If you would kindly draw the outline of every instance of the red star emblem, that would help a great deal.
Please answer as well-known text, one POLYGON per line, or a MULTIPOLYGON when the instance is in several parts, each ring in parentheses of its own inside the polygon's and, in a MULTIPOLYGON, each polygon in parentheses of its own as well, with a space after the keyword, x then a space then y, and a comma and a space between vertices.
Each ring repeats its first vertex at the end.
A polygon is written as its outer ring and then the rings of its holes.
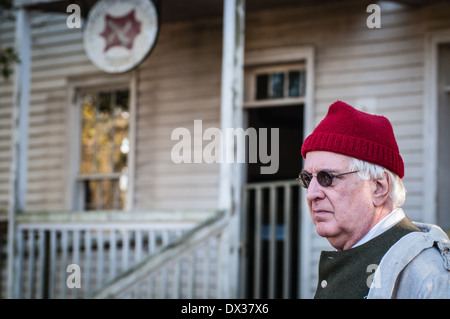
POLYGON ((105 38, 106 44, 104 52, 115 46, 121 46, 131 50, 133 45, 133 42, 136 36, 140 33, 141 29, 141 23, 135 19, 135 8, 125 15, 120 17, 114 17, 108 14, 105 17, 105 28, 100 35, 105 38))

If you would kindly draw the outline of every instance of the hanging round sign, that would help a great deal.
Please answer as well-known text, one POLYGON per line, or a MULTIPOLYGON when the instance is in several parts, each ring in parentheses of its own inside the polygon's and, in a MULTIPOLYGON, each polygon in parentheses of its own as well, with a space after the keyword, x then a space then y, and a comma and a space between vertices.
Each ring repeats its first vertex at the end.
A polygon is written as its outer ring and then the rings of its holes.
POLYGON ((136 67, 147 57, 154 45, 158 34, 158 17, 156 8, 151 0, 100 0, 93 6, 88 15, 83 36, 85 50, 92 63, 102 70, 109 73, 122 73, 130 70, 136 67))

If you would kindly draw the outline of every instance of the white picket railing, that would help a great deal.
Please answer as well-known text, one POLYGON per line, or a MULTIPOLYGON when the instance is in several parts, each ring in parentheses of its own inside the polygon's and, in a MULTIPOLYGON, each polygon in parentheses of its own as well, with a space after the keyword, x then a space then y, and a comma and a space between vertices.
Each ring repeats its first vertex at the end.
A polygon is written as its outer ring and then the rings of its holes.
POLYGON ((85 212, 51 213, 40 214, 36 213, 19 214, 17 218, 16 241, 16 251, 14 263, 14 298, 38 299, 45 298, 82 298, 132 267, 160 248, 165 246, 215 213, 213 212, 180 212, 169 211, 165 212, 85 212))
POLYGON ((300 281, 299 272, 300 264, 301 196, 301 188, 296 179, 245 184, 243 188, 242 229, 242 239, 240 260, 241 264, 240 290, 243 298, 257 299, 262 298, 280 298, 287 299, 300 297, 300 281))
POLYGON ((122 299, 130 298, 137 299, 141 298, 166 299, 220 298, 220 289, 221 263, 220 259, 223 255, 219 252, 224 248, 223 233, 227 224, 227 219, 223 213, 219 213, 169 244, 163 247, 155 254, 148 257, 122 275, 110 282, 87 297, 101 299, 107 298, 122 299))

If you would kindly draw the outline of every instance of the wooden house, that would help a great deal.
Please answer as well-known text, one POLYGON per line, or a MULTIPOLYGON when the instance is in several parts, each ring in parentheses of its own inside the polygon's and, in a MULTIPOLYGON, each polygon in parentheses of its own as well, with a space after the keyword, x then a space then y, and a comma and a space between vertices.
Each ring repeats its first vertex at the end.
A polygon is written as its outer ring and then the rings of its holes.
POLYGON ((0 208, 2 212, 1 293, 3 298, 125 298, 312 298, 317 282, 317 265, 320 251, 331 247, 315 233, 297 177, 302 167, 301 143, 325 115, 330 104, 339 99, 368 112, 385 115, 391 120, 405 164, 404 182, 408 192, 404 210, 412 220, 435 223, 449 230, 450 146, 450 5, 448 1, 430 0, 363 1, 257 0, 153 0, 156 20, 152 48, 136 66, 126 71, 103 71, 92 61, 88 51, 98 43, 86 44, 85 31, 97 0, 14 0, 12 10, 2 10, 0 18, 0 48, 15 47, 21 60, 15 67, 13 77, 0 80, 0 208), (226 161, 215 152, 232 155, 226 161), (212 143, 220 135, 223 144, 212 143), (77 26, 77 13, 82 17, 77 26))

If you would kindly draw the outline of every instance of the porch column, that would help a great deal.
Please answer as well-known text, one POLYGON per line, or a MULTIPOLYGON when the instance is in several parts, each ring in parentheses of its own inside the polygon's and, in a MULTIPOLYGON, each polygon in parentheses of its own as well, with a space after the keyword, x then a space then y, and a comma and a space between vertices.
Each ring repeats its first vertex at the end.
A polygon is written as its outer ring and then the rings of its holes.
POLYGON ((26 198, 27 162, 29 111, 30 78, 31 50, 31 45, 30 24, 28 12, 24 7, 17 9, 15 31, 15 50, 19 53, 20 63, 15 65, 14 75, 12 125, 11 129, 12 143, 10 178, 8 214, 8 242, 7 287, 7 298, 18 298, 19 290, 18 283, 14 278, 15 244, 15 221, 16 213, 25 210, 26 198))
POLYGON ((242 175, 243 163, 236 163, 237 149, 233 139, 226 139, 226 128, 243 128, 242 114, 243 92, 243 69, 244 47, 245 7, 245 0, 224 0, 223 19, 222 75, 221 84, 221 128, 224 138, 222 150, 222 161, 220 167, 219 208, 225 211, 229 222, 222 241, 220 273, 219 278, 220 298, 237 298, 238 291, 238 253, 239 235, 242 175), (234 154, 234 159, 233 163, 227 163, 227 154, 234 154))

